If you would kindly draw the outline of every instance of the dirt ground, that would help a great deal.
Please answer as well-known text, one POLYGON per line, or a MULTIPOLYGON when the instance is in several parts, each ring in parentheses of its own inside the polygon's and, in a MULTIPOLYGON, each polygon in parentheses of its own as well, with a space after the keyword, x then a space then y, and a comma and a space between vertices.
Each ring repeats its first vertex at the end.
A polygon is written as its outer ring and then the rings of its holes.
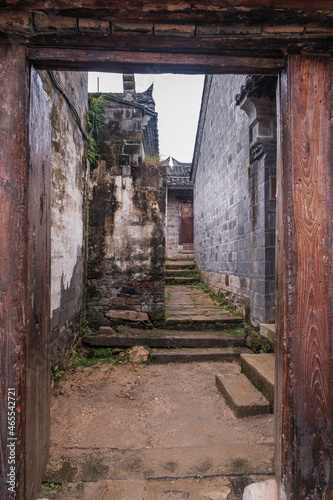
POLYGON ((254 479, 273 473, 273 415, 267 415, 237 419, 216 388, 215 377, 217 373, 235 373, 241 370, 237 363, 202 362, 184 364, 152 365, 121 363, 117 365, 100 363, 92 367, 81 367, 65 373, 54 392, 51 405, 51 445, 49 465, 44 488, 41 498, 68 498, 136 500, 155 500, 161 498, 219 499, 234 498, 235 489, 230 482, 230 477, 247 478, 252 474, 254 479), (67 487, 67 493, 55 491, 61 483, 67 487), (221 496, 224 488, 229 488, 232 496, 221 496), (220 496, 205 496, 210 491, 220 492, 220 496))

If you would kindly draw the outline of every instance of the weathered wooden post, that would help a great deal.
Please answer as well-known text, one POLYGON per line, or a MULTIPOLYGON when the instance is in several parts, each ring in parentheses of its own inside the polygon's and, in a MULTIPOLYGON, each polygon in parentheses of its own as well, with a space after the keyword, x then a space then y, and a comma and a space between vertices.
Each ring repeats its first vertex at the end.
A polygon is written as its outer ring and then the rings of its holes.
POLYGON ((25 46, 0 46, 0 84, 1 90, 0 113, 0 235, 0 339, 1 361, 1 400, 0 497, 5 500, 9 498, 31 500, 36 496, 46 465, 49 442, 49 405, 50 383, 49 350, 49 319, 50 207, 50 125, 47 104, 37 75, 27 62, 25 46))
POLYGON ((278 98, 278 151, 277 265, 278 311, 276 382, 276 469, 280 489, 279 498, 287 500, 331 500, 333 496, 333 438, 332 279, 332 217, 333 213, 332 168, 332 57, 291 55, 287 58, 287 70, 279 77, 278 98))

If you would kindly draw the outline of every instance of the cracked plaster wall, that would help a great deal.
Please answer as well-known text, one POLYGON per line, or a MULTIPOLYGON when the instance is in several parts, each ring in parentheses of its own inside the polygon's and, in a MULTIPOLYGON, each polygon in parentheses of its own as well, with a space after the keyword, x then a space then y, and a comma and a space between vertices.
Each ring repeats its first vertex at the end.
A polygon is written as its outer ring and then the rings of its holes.
MULTIPOLYGON (((51 135, 52 144, 51 159, 52 166, 51 175, 51 305, 50 309, 51 321, 51 347, 52 365, 53 371, 62 368, 67 355, 81 333, 84 320, 85 253, 86 200, 88 171, 86 157, 85 144, 80 131, 65 99, 53 85, 46 71, 39 71, 49 106, 52 130, 51 135)), ((76 72, 53 72, 56 78, 76 108, 84 128, 85 125, 88 101, 88 74, 76 72)))
POLYGON ((165 252, 164 220, 165 216, 165 166, 143 165, 142 160, 143 150, 142 141, 143 111, 128 104, 107 100, 105 104, 105 115, 103 129, 98 133, 97 146, 100 157, 91 173, 91 182, 89 209, 89 242, 87 294, 87 319, 90 326, 96 328, 102 325, 109 325, 111 321, 104 316, 107 311, 134 311, 147 314, 147 321, 158 321, 164 319, 164 286, 165 252))

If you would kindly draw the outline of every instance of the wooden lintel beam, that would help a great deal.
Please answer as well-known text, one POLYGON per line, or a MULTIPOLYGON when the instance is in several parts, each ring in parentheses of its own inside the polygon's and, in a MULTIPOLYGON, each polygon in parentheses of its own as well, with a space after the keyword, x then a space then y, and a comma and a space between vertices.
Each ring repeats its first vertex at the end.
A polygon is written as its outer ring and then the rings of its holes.
POLYGON ((108 51, 46 48, 29 48, 28 57, 37 69, 46 69, 92 71, 100 71, 120 73, 127 72, 160 73, 211 74, 248 74, 277 74, 284 66, 283 59, 275 59, 259 57, 244 57, 220 55, 184 54, 144 52, 108 51))
MULTIPOLYGON (((173 11, 178 10, 202 8, 206 7, 220 9, 224 8, 241 10, 245 8, 247 9, 270 8, 273 10, 280 9, 298 9, 314 11, 323 10, 332 10, 332 0, 226 0, 200 0, 197 7, 196 2, 180 0, 159 0, 158 5, 160 9, 167 9, 171 6, 173 11)), ((21 9, 29 9, 37 11, 52 10, 59 12, 71 9, 81 9, 88 8, 93 10, 97 8, 110 9, 119 8, 119 1, 109 0, 3 0, 1 3, 1 8, 10 10, 21 9)), ((136 9, 147 12, 153 3, 151 0, 133 1, 122 1, 122 7, 130 6, 131 10, 136 9)))

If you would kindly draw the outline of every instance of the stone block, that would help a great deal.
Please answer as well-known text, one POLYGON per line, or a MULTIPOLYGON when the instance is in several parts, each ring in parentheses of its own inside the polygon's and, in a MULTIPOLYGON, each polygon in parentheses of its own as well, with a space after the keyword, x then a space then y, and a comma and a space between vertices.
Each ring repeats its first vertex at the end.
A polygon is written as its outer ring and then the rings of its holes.
POLYGON ((264 27, 262 32, 262 36, 269 36, 271 37, 275 35, 279 36, 284 35, 288 36, 289 37, 294 35, 295 36, 299 36, 303 34, 305 29, 304 26, 296 25, 287 25, 285 26, 266 26, 264 27))
POLYGON ((134 132, 140 129, 140 124, 141 122, 137 120, 132 120, 128 119, 130 120, 125 120, 121 121, 120 125, 120 129, 124 131, 130 132, 134 132))
POLYGON ((234 412, 237 417, 240 418, 257 415, 270 413, 270 407, 269 403, 266 399, 251 383, 245 375, 237 373, 234 374, 220 374, 216 375, 216 383, 218 388, 225 398, 227 403, 234 412))
POLYGON ((153 34, 153 24, 151 23, 134 23, 116 22, 112 22, 112 32, 115 33, 120 33, 124 32, 128 34, 131 33, 153 34))
POLYGON ((110 119, 106 125, 107 130, 111 132, 115 132, 119 130, 120 127, 119 122, 117 119, 110 119))
POLYGON ((122 168, 122 175, 126 177, 127 177, 131 176, 131 166, 129 165, 124 165, 122 168))
POLYGON ((195 31, 195 25, 187 25, 165 24, 155 24, 154 29, 155 35, 160 36, 167 36, 190 37, 194 37, 195 31))
POLYGON ((7 12, 2 12, 0 18, 0 31, 21 33, 25 34, 29 34, 34 32, 34 28, 32 20, 32 14, 24 12, 21 13, 17 11, 11 11, 7 12))
POLYGON ((326 37, 331 36, 333 35, 333 28, 330 26, 322 26, 308 25, 305 29, 305 35, 313 35, 326 37))
POLYGON ((125 303, 125 299, 122 297, 113 297, 111 300, 112 307, 116 307, 114 308, 120 307, 120 308, 124 307, 125 303))
POLYGON ((271 479, 266 481, 249 485, 244 489, 243 500, 278 500, 278 491, 277 484, 275 480, 271 479))
POLYGON ((243 25, 245 26, 235 25, 235 26, 216 24, 218 25, 210 25, 198 26, 196 34, 197 37, 218 37, 224 35, 252 35, 250 36, 256 35, 260 35, 262 30, 261 26, 249 26, 243 25))
POLYGON ((115 332, 114 331, 111 327, 101 326, 99 329, 99 334, 104 335, 111 335, 115 332))
POLYGON ((267 399, 270 403, 272 408, 274 407, 274 394, 275 372, 275 359, 274 355, 266 353, 261 354, 256 354, 246 355, 248 354, 241 355, 241 365, 242 371, 249 379, 252 383, 267 399))
POLYGON ((127 321, 134 322, 146 322, 149 320, 148 315, 147 313, 140 312, 129 310, 109 310, 105 315, 108 319, 113 320, 127 321))
POLYGON ((127 154, 133 155, 134 154, 140 154, 141 152, 141 144, 125 144, 124 147, 124 153, 127 154))
POLYGON ((133 346, 128 352, 129 360, 133 363, 137 364, 139 363, 143 363, 147 361, 149 357, 150 351, 149 349, 143 346, 133 346))
POLYGON ((80 32, 91 33, 109 33, 110 31, 110 24, 108 21, 104 21, 95 19, 86 19, 88 18, 81 19, 81 17, 78 21, 79 30, 80 32))
POLYGON ((126 154, 122 155, 119 155, 118 160, 119 165, 129 165, 130 163, 130 155, 126 154))
POLYGON ((40 14, 35 14, 34 19, 35 28, 39 32, 77 32, 77 21, 75 17, 65 17, 52 15, 40 14))
POLYGON ((275 324, 268 324, 262 323, 260 326, 260 334, 268 339, 274 346, 275 342, 275 338, 276 326, 275 324))

